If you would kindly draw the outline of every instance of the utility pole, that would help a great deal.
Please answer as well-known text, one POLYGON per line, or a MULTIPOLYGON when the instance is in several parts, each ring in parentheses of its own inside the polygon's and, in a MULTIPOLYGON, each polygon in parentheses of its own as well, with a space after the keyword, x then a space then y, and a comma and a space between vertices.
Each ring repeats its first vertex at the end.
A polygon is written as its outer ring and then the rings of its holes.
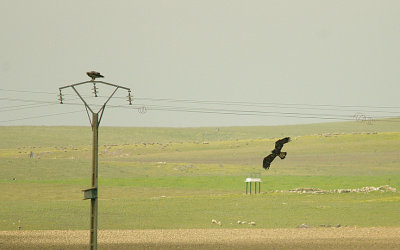
POLYGON ((101 81, 94 80, 87 81, 65 86, 59 88, 59 99, 61 104, 63 104, 63 99, 62 90, 68 88, 72 88, 81 100, 85 106, 86 111, 88 115, 89 120, 91 124, 93 137, 92 142, 92 173, 91 188, 83 190, 84 194, 84 199, 91 199, 90 222, 90 249, 97 250, 97 239, 98 217, 98 130, 106 105, 110 99, 111 99, 118 89, 123 89, 128 91, 128 99, 129 105, 132 105, 131 89, 114 84, 101 81), (81 94, 78 91, 76 87, 89 83, 93 83, 94 96, 97 97, 97 89, 96 84, 102 84, 110 86, 115 88, 112 93, 97 112, 93 111, 93 110, 83 98, 81 94), (89 114, 90 111, 91 117, 89 114))

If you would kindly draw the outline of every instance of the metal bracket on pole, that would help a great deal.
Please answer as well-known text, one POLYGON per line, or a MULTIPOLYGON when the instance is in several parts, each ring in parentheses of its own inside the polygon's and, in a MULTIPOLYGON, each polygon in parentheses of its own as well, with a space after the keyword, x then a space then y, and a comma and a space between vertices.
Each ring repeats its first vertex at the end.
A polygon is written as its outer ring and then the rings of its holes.
POLYGON ((98 113, 101 112, 99 120, 99 125, 100 123, 100 122, 103 116, 104 110, 106 105, 113 96, 118 89, 120 87, 116 87, 116 88, 106 101, 103 105, 102 107, 98 112, 98 113))
POLYGON ((85 105, 85 109, 87 113, 89 121, 91 125, 91 127, 93 127, 93 123, 91 118, 90 117, 88 107, 89 106, 85 105))

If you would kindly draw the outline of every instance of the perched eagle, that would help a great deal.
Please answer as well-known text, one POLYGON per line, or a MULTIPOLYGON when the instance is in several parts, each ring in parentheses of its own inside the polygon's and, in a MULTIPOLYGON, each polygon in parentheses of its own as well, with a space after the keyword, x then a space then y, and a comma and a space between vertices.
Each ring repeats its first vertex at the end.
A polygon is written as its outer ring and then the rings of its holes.
POLYGON ((287 152, 281 152, 281 150, 284 144, 290 142, 290 137, 286 137, 275 142, 275 148, 269 155, 264 158, 263 163, 263 168, 266 170, 268 170, 272 161, 278 156, 282 159, 286 158, 287 152))
POLYGON ((88 74, 87 75, 92 78, 92 82, 93 81, 97 78, 101 78, 105 77, 98 72, 94 71, 90 71, 86 73, 88 74))

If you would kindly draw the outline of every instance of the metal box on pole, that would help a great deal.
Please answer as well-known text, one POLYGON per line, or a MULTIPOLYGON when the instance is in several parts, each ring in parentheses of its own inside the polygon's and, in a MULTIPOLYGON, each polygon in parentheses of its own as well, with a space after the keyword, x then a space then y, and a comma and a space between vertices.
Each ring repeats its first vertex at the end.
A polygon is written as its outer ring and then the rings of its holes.
POLYGON ((82 190, 84 193, 84 200, 90 199, 94 199, 97 198, 97 188, 91 188, 83 190, 82 190))

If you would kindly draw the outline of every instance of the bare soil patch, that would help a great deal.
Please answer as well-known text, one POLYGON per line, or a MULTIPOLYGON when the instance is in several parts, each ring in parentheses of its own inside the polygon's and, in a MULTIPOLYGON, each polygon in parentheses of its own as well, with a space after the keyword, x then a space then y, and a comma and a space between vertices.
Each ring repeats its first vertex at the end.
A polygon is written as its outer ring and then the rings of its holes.
MULTIPOLYGON (((99 230, 98 242, 100 249, 251 249, 264 249, 268 248, 281 249, 400 249, 400 227, 382 227, 366 228, 343 227, 339 228, 307 228, 285 229, 182 229, 174 230, 99 230)), ((21 231, 0 231, 0 249, 87 249, 89 245, 89 231, 21 231)))

